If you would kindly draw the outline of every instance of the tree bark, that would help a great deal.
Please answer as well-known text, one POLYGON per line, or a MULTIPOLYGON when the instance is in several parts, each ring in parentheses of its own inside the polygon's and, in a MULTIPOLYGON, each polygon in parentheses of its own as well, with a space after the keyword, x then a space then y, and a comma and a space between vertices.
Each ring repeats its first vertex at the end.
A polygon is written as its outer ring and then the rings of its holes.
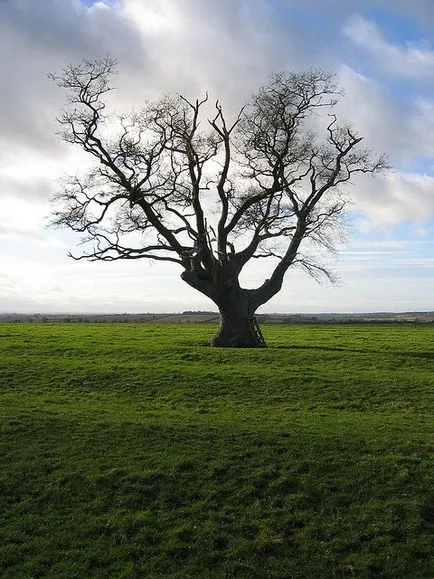
POLYGON ((249 293, 245 290, 240 289, 237 291, 230 291, 223 299, 216 302, 219 308, 220 316, 220 325, 218 331, 210 341, 210 346, 221 347, 244 348, 262 348, 267 346, 254 316, 254 311, 252 308, 249 293))
POLYGON ((184 271, 181 277, 185 282, 211 299, 218 307, 220 314, 220 326, 214 337, 210 340, 209 345, 216 347, 249 348, 267 347, 255 317, 255 312, 258 306, 255 299, 257 291, 240 288, 237 278, 227 272, 220 272, 221 276, 207 277, 204 272, 190 271, 184 271))
POLYGON ((263 348, 267 346, 261 334, 257 329, 256 322, 254 318, 243 317, 239 315, 232 315, 232 313, 224 313, 220 311, 220 325, 218 330, 214 337, 209 342, 211 346, 218 347, 243 348, 263 348))

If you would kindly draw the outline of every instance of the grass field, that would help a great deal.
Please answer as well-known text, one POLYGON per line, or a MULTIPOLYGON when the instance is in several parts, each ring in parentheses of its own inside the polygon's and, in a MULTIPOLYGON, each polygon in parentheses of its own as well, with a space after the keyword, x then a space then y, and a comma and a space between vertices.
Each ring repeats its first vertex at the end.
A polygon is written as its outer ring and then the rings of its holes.
POLYGON ((334 577, 427 579, 434 576, 431 554, 432 544, 431 446, 433 428, 431 391, 434 380, 434 327, 426 325, 360 326, 265 326, 263 330, 270 347, 265 350, 231 350, 207 348, 203 345, 215 329, 207 325, 57 324, 0 324, 0 380, 1 384, 0 565, 2 578, 71 577, 172 578, 330 578, 334 577))

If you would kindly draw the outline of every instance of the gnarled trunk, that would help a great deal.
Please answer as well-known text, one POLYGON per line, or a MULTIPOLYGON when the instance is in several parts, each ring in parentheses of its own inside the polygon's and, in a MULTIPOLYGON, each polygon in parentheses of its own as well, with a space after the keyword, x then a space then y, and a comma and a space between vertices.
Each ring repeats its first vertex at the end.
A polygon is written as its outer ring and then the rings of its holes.
POLYGON ((255 318, 250 318, 221 313, 220 324, 218 331, 210 341, 210 346, 221 347, 246 348, 265 348, 266 344, 255 318))
POLYGON ((217 347, 252 348, 267 347, 254 315, 254 310, 250 307, 248 292, 242 291, 230 291, 224 299, 216 301, 220 312, 220 325, 218 330, 214 337, 210 340, 210 345, 217 347))
POLYGON ((192 287, 210 298, 218 307, 220 314, 220 325, 216 334, 209 342, 211 346, 219 347, 250 348, 267 347, 255 317, 255 311, 261 303, 257 298, 257 291, 240 288, 237 277, 226 271, 220 272, 221 275, 213 277, 202 271, 191 271, 187 270, 182 273, 181 278, 192 287))

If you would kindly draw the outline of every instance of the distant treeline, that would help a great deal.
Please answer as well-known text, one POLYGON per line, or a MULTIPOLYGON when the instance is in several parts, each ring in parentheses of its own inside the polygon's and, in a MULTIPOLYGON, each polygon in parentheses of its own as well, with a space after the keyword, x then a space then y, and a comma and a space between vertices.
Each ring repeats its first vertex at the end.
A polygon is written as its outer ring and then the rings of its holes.
MULTIPOLYGON (((218 312, 198 310, 187 310, 181 313, 103 314, 26 314, 10 313, 0 314, 0 323, 18 323, 22 322, 41 323, 200 323, 217 322, 219 317, 218 312)), ((266 314, 260 314, 256 316, 260 323, 286 324, 303 323, 365 324, 430 323, 434 323, 434 312, 418 312, 390 313, 378 312, 380 313, 350 314, 330 313, 324 314, 282 314, 278 313, 266 314)))

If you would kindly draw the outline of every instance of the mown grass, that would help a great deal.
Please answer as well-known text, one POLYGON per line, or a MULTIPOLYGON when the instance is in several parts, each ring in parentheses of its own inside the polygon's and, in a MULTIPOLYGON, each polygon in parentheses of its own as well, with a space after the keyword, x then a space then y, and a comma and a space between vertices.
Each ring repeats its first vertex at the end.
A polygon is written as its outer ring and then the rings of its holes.
POLYGON ((0 325, 0 377, 1 387, 0 564, 2 577, 98 577, 147 578, 254 577, 310 578, 347 577, 428 578, 434 576, 431 557, 432 512, 430 492, 432 427, 431 396, 434 372, 433 328, 429 326, 266 326, 263 331, 270 346, 267 350, 225 350, 204 347, 214 328, 200 325, 133 325, 115 324, 51 325, 0 325))

